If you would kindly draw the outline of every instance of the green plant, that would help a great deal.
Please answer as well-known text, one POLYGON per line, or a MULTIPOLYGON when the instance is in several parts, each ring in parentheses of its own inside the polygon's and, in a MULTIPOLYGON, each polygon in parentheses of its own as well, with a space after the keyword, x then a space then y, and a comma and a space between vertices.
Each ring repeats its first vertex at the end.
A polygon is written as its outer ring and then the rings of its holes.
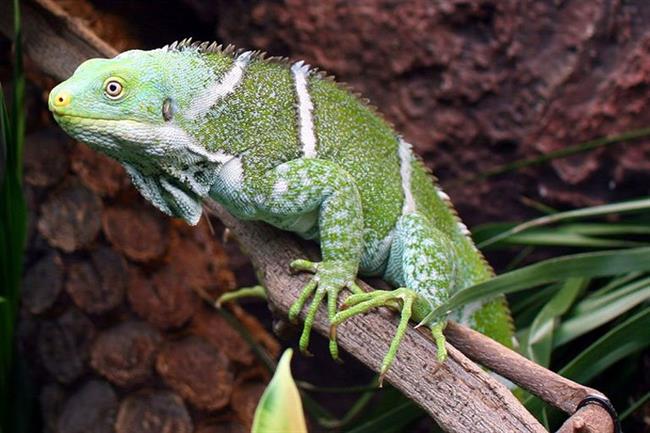
MULTIPOLYGON (((649 394, 638 395, 637 383, 641 353, 650 345, 650 209, 650 198, 558 213, 543 207, 550 214, 521 224, 501 223, 477 227, 474 232, 475 240, 486 250, 519 248, 513 255, 518 263, 540 249, 552 258, 510 270, 489 281, 459 292, 440 308, 441 312, 469 302, 501 293, 508 293, 520 344, 520 351, 526 356, 566 377, 599 389, 612 399, 624 422, 650 398, 649 394), (558 248, 583 250, 576 254, 558 254, 552 248, 558 248), (602 219, 616 217, 613 223, 602 219)), ((547 407, 536 397, 526 396, 525 403, 528 409, 550 428, 556 426, 565 416, 547 407)), ((413 405, 402 400, 394 403, 391 410, 383 414, 384 426, 400 422, 413 413, 413 405)), ((377 420, 362 416, 354 431, 371 431, 377 420)), ((407 431, 401 426, 397 431, 407 431)))
POLYGON ((290 365, 293 350, 287 349, 283 354, 276 369, 274 376, 262 395, 257 407, 252 428, 252 433, 274 433, 278 432, 295 433, 307 433, 306 423, 303 412, 300 394, 291 374, 290 365))
POLYGON ((0 274, 0 353, 0 431, 6 432, 10 431, 10 406, 16 399, 11 393, 12 373, 15 363, 13 333, 19 299, 19 294, 26 234, 26 207, 22 192, 22 158, 25 128, 24 99, 25 81, 22 68, 22 52, 20 32, 20 14, 18 0, 14 0, 15 56, 14 61, 12 103, 10 112, 7 108, 3 91, 0 86, 0 144, 3 160, 3 164, 0 174, 0 274))
MULTIPOLYGON (((532 254, 542 246, 547 255, 550 247, 587 250, 578 254, 563 255, 503 274, 488 283, 473 289, 473 294, 508 292, 521 346, 520 350, 524 355, 570 379, 595 387, 610 397, 618 408, 623 420, 640 407, 647 396, 637 396, 641 353, 650 345, 650 246, 650 200, 646 198, 564 212, 554 212, 522 224, 503 224, 478 227, 473 234, 484 249, 524 247, 525 254, 532 254)), ((555 426, 560 420, 557 411, 548 409, 539 399, 529 396, 525 401, 527 408, 550 426, 555 426)), ((453 303, 473 298, 469 291, 458 294, 453 303)))

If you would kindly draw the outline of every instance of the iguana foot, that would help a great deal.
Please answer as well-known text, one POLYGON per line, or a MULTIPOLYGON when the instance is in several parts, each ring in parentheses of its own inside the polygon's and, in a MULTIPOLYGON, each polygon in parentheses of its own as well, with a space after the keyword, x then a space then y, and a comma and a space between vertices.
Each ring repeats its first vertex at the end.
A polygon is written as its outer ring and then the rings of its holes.
MULTIPOLYGON (((339 293, 346 287, 354 293, 365 293, 354 281, 356 274, 356 265, 341 261, 331 261, 313 262, 306 260, 295 260, 290 265, 292 271, 297 272, 303 271, 315 274, 303 289, 298 298, 291 307, 288 314, 291 322, 297 322, 298 317, 308 299, 314 295, 306 315, 303 330, 299 343, 300 350, 305 354, 309 354, 308 350, 311 329, 319 306, 326 296, 328 316, 330 324, 337 312, 337 301, 339 293)), ((330 338, 329 349, 333 359, 338 360, 338 348, 335 338, 330 338)))
MULTIPOLYGON (((408 324, 412 314, 413 303, 418 299, 417 293, 410 289, 402 287, 391 291, 379 290, 367 293, 353 294, 346 299, 343 305, 345 309, 335 315, 331 323, 330 338, 336 338, 336 327, 344 321, 356 315, 364 313, 374 308, 383 306, 394 308, 397 303, 401 311, 399 323, 395 334, 391 342, 389 349, 384 358, 380 369, 379 386, 382 387, 383 379, 393 362, 400 344, 406 332, 408 324)), ((438 360, 443 362, 446 357, 445 341, 442 332, 444 325, 435 325, 431 328, 438 347, 438 360)))
POLYGON ((267 300, 266 289, 260 285, 248 287, 244 287, 231 291, 227 292, 221 295, 215 302, 214 307, 221 308, 224 303, 226 303, 241 299, 250 298, 255 298, 267 300))

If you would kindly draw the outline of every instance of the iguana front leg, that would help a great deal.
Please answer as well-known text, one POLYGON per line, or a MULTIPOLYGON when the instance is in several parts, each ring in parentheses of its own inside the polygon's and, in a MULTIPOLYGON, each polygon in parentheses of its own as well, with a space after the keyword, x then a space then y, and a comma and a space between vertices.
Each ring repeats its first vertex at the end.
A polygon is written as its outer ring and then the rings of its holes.
MULTIPOLYGON (((282 229, 295 232, 308 239, 320 239, 322 262, 317 262, 301 259, 295 260, 291 265, 292 270, 310 272, 314 274, 289 311, 289 320, 296 321, 306 302, 313 297, 307 312, 299 346, 302 352, 307 352, 311 328, 319 305, 327 296, 327 309, 330 322, 336 313, 338 295, 344 287, 356 292, 361 291, 355 283, 363 244, 363 218, 360 195, 352 178, 346 171, 331 161, 301 158, 280 165, 265 175, 261 182, 264 186, 257 204, 261 219, 282 229)), ((330 352, 334 358, 338 358, 338 350, 335 339, 330 339, 330 352)))

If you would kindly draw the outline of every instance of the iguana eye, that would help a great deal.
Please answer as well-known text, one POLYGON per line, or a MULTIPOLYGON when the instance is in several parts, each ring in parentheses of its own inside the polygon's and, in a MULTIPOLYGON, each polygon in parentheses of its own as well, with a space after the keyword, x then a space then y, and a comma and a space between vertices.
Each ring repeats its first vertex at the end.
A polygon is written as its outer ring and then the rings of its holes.
POLYGON ((112 99, 119 99, 122 95, 123 91, 123 87, 121 83, 115 80, 110 80, 106 82, 104 89, 106 96, 112 99))

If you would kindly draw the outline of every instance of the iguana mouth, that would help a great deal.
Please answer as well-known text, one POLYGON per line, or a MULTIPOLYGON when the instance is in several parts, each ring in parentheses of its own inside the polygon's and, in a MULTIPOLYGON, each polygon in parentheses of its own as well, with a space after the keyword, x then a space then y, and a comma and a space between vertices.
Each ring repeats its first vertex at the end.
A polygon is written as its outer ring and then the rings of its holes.
POLYGON ((62 118, 78 119, 87 120, 97 120, 111 122, 133 122, 132 120, 122 119, 116 119, 97 117, 77 115, 73 114, 63 113, 58 113, 53 109, 52 113, 55 119, 62 118))

